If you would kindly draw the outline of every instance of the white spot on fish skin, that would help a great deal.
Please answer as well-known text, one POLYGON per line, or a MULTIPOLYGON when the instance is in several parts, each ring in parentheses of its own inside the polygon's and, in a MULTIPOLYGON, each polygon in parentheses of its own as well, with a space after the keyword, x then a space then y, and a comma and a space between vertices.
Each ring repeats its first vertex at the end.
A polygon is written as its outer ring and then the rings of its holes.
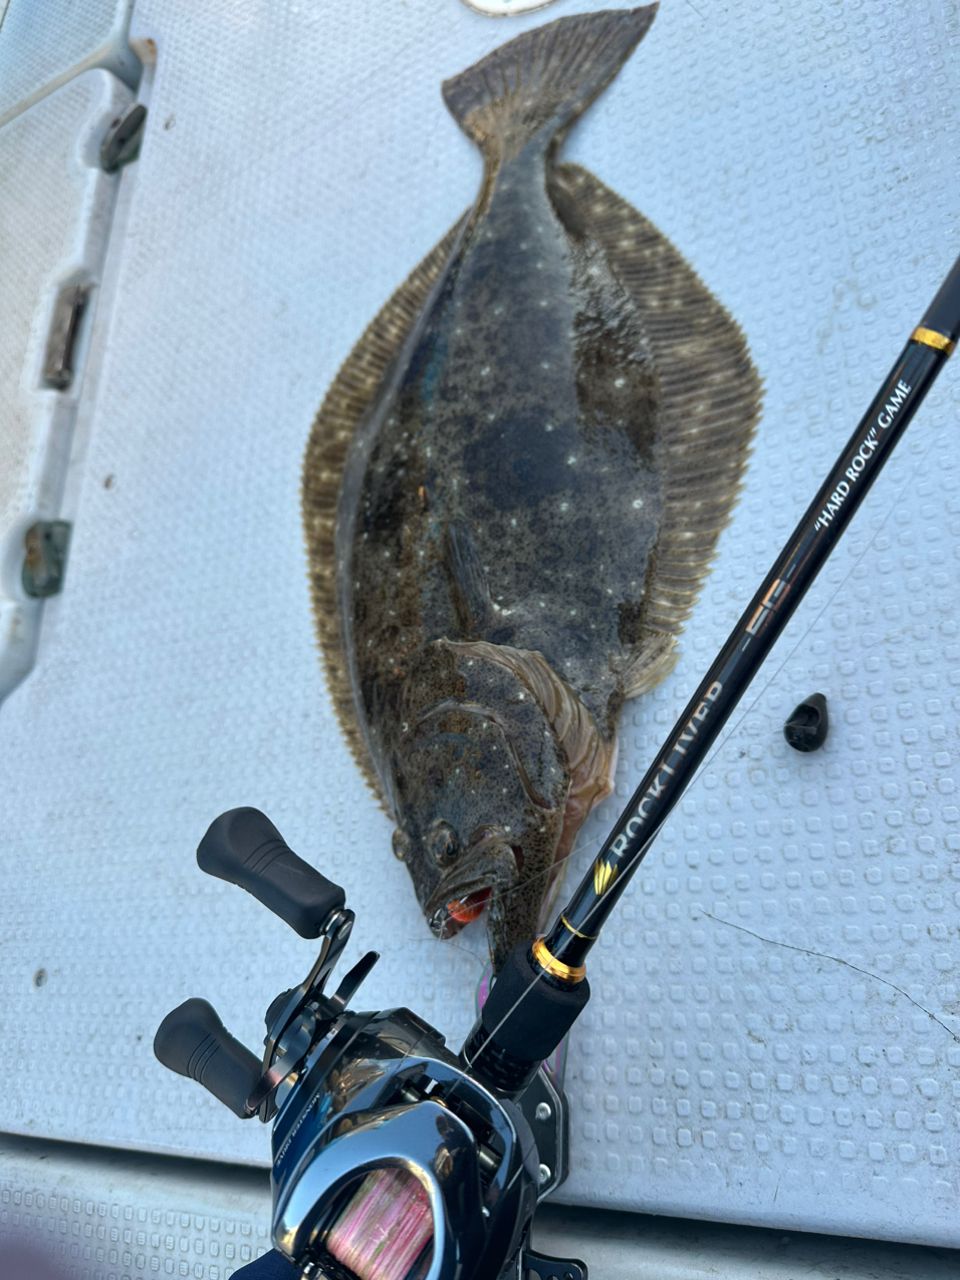
POLYGON ((490 366, 483 366, 480 370, 480 376, 487 376, 490 374, 491 370, 490 366))
POLYGON ((577 610, 576 608, 572 608, 568 611, 571 617, 575 617, 577 614, 577 610))
POLYGON ((495 316, 499 316, 503 314, 504 310, 504 306, 501 304, 499 304, 493 308, 493 313, 495 316))
POLYGON ((560 512, 566 512, 569 508, 570 502, 564 501, 560 503, 560 512))
POLYGON ((511 517, 510 523, 512 527, 517 527, 517 518, 515 517, 511 517))
POLYGON ((549 361, 542 361, 540 367, 544 370, 549 370, 551 366, 549 361))
POLYGON ((547 308, 549 304, 547 299, 541 299, 539 303, 540 308, 547 308))
POLYGON ((619 389, 625 385, 625 378, 619 377, 614 380, 614 387, 619 389))
POLYGON ((525 240, 525 241, 520 242, 519 247, 522 250, 527 250, 529 247, 529 242, 525 240))
POLYGON ((632 508, 640 510, 644 505, 643 498, 638 498, 632 501, 632 508))
POLYGON ((487 415, 487 421, 492 422, 496 420, 496 414, 493 412, 489 412, 487 415))
POLYGON ((577 461, 576 456, 571 454, 567 458, 567 465, 571 466, 576 465, 577 461))
POLYGON ((606 587, 606 592, 609 596, 613 594, 613 589, 608 587, 607 589, 606 587))
POLYGON ((546 432, 551 432, 555 429, 553 423, 546 423, 544 428, 546 432))

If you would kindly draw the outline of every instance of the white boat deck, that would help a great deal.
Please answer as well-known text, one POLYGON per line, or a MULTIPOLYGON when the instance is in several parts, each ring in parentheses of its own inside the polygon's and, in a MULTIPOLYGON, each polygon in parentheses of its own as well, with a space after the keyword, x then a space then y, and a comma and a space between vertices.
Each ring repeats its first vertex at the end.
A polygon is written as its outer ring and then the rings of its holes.
MULTIPOLYGON (((2 1184, 43 1195, 51 1218, 62 1149, 64 1198, 148 1215, 191 1201, 191 1166, 78 1154, 69 1143, 254 1166, 268 1163, 268 1136, 155 1064, 150 1041, 164 1012, 191 994, 208 996, 237 1036, 258 1044, 266 1003, 310 966, 311 949, 242 893, 200 875, 192 851, 212 817, 238 803, 264 808, 296 849, 345 886, 358 920, 349 956, 375 945, 385 957, 363 991, 366 1005, 409 1004, 455 1041, 466 1032, 486 946, 478 927, 445 946, 428 936, 388 832, 335 727, 312 636, 298 505, 299 464, 313 414, 338 365, 387 295, 475 196, 480 159, 441 105, 439 82, 522 29, 602 5, 586 0, 507 20, 486 19, 455 0, 359 0, 349 5, 161 0, 0 0, 0 637, 3 901, 0 910, 0 1026, 8 1067, 0 1130, 49 1144, 15 1147, 2 1184), (23 532, 49 518, 73 524, 64 591, 41 606, 22 594, 23 532), (43 384, 45 343, 58 291, 79 280, 91 288, 68 390, 43 384), (149 108, 141 158, 114 178, 95 167, 102 130, 134 96, 149 108), (144 75, 126 50, 126 23, 144 75)), ((960 475, 955 444, 960 385, 949 367, 626 897, 591 965, 592 1003, 573 1035, 568 1067, 573 1173, 558 1197, 572 1205, 960 1248, 960 812, 957 799, 960 692, 960 475), (782 741, 783 718, 814 689, 828 695, 833 731, 821 752, 801 757, 782 741)), ((666 1, 648 37, 566 148, 668 232, 744 327, 766 386, 766 404, 744 492, 669 679, 624 717, 616 798, 623 801, 840 448, 960 247, 956 156, 960 15, 952 5, 666 1)), ((239 1191, 217 1221, 245 1223, 251 1248, 265 1242, 266 1201, 239 1191)), ((103 1261, 92 1244, 83 1276, 146 1276, 148 1263, 103 1261)), ((591 821, 570 885, 617 811, 614 799, 591 821)), ((209 1280, 233 1269, 208 1252, 189 1260, 209 1280)))

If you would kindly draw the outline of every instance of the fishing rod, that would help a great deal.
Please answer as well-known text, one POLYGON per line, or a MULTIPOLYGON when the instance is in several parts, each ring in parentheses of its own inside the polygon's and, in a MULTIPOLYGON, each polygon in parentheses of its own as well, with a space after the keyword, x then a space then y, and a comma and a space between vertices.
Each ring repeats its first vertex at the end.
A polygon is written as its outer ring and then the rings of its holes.
POLYGON ((574 994, 586 978, 585 960, 606 921, 649 849, 651 844, 866 495, 960 337, 960 262, 958 258, 837 460, 679 718, 602 847, 600 853, 545 937, 511 954, 467 1043, 466 1055, 473 1059, 489 1041, 487 1060, 497 1065, 478 1069, 503 1088, 529 1080, 532 1070, 524 1044, 530 1040, 523 1021, 574 1019, 587 999, 574 994), (542 976, 552 979, 552 986, 568 993, 564 1014, 559 1001, 531 991, 521 1018, 510 1007, 528 985, 542 976))
POLYGON ((324 989, 355 921, 341 889, 296 855, 266 816, 254 809, 234 809, 216 818, 196 850, 200 869, 245 888, 302 935, 321 940, 319 957, 301 984, 277 996, 267 1010, 263 1060, 229 1035, 209 1003, 190 999, 166 1016, 155 1037, 154 1050, 162 1064, 201 1083, 238 1116, 272 1122, 272 1238, 302 1280, 522 1280, 588 1280, 584 1263, 536 1253, 527 1237, 544 1176, 535 1123, 548 1103, 528 1104, 545 1078, 541 1066, 560 1043, 589 999, 585 958, 653 840, 851 519, 960 337, 960 263, 958 259, 796 529, 701 682, 583 879, 547 934, 512 951, 459 1055, 447 1048, 442 1034, 406 1008, 356 1013, 348 1005, 378 957, 367 952, 329 996, 324 989))

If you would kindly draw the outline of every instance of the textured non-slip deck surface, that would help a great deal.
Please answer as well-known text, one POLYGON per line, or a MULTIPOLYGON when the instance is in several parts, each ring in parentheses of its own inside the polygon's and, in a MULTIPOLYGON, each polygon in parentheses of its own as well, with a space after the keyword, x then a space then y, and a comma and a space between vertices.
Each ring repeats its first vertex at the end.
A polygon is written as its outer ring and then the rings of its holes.
MULTIPOLYGON (((10 1064, 0 1127, 40 1135, 248 1162, 268 1160, 267 1134, 156 1065, 149 1045, 162 1014, 191 993, 208 996, 236 1035, 256 1044, 266 1003, 310 966, 311 949, 244 895, 197 872, 192 849, 215 813, 243 802, 266 809, 293 845, 343 884, 359 918, 350 956, 374 945, 384 953, 362 1003, 408 1003, 456 1040, 467 1030, 485 946, 477 929, 444 946, 429 937, 388 833, 334 726, 312 638, 298 507, 299 462, 313 413, 340 362, 389 292, 474 197, 480 160, 441 105, 439 83, 517 31, 598 4, 564 2, 508 23, 482 18, 455 0, 361 1, 348 5, 137 0, 132 30, 156 42, 157 64, 143 91, 151 113, 140 161, 123 176, 124 217, 109 246, 114 281, 97 314, 82 474, 70 491, 74 536, 66 591, 48 608, 36 670, 0 709, 4 888, 0 935, 0 1032, 10 1064)), ((581 1203, 960 1245, 960 815, 957 796, 960 653, 957 368, 948 368, 715 754, 665 830, 591 962, 592 1003, 574 1034, 569 1063, 573 1171, 562 1196, 581 1203), (834 728, 821 753, 800 757, 783 743, 782 720, 813 689, 828 695, 834 728)), ((667 683, 627 710, 619 759, 618 799, 623 801, 884 375, 959 247, 956 163, 958 12, 944 3, 667 3, 623 74, 571 137, 566 151, 660 224, 744 326, 768 393, 745 490, 667 683)), ((593 819, 575 863, 579 874, 617 807, 613 800, 593 819)))

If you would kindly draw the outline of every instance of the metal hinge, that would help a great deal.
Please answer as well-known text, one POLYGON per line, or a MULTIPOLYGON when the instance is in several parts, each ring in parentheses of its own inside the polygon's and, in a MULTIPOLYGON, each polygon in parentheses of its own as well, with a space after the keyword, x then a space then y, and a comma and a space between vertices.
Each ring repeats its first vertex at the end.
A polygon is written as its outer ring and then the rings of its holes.
POLYGON ((65 390, 70 386, 74 373, 74 358, 81 321, 89 299, 90 285, 71 285, 62 290, 56 302, 43 367, 43 379, 46 384, 59 390, 65 390))
POLYGON ((140 103, 136 103, 127 111, 113 120, 108 128, 101 145, 100 156, 101 166, 105 172, 112 173, 136 159, 142 142, 147 114, 147 108, 140 103))

